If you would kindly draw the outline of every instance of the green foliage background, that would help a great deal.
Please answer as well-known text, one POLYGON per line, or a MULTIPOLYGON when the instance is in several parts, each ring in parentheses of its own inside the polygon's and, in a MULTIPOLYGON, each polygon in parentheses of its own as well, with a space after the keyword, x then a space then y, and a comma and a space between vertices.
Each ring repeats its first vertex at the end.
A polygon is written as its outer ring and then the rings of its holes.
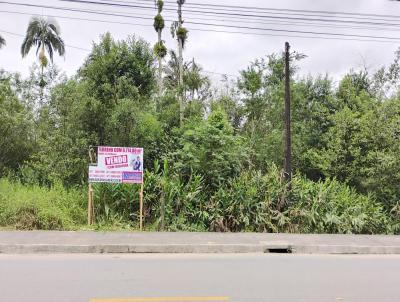
MULTIPOLYGON (((148 230, 193 231, 233 231, 323 233, 355 233, 360 234, 399 233, 400 203, 400 106, 398 69, 400 53, 396 53, 394 63, 375 72, 350 70, 337 84, 328 76, 298 77, 296 64, 304 55, 292 54, 292 97, 294 178, 291 184, 284 183, 281 173, 283 158, 283 127, 284 67, 281 54, 273 54, 252 62, 235 80, 227 80, 215 88, 194 59, 184 63, 184 86, 178 86, 178 69, 176 53, 170 52, 164 72, 165 91, 161 97, 157 92, 154 51, 146 41, 133 36, 121 41, 114 40, 110 34, 104 34, 75 76, 67 78, 52 64, 42 76, 39 66, 33 66, 29 77, 23 80, 18 74, 0 73, 0 226, 21 229, 85 229, 88 147, 98 145, 139 146, 145 148, 145 223, 148 230), (179 125, 179 109, 178 96, 183 93, 185 101, 184 125, 179 125), (42 80, 47 83, 44 88, 39 85, 42 80)), ((138 188, 127 185, 104 185, 95 185, 96 223, 93 229, 137 229, 138 188)))

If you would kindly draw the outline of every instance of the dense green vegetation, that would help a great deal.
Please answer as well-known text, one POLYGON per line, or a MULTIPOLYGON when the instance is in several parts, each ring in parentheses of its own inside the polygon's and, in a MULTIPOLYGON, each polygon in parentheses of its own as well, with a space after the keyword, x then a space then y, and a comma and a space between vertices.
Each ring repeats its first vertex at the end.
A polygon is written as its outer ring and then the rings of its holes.
POLYGON ((85 200, 81 190, 65 189, 62 185, 56 184, 51 188, 42 187, 35 185, 24 186, 17 182, 12 182, 2 179, 0 182, 0 227, 12 227, 22 230, 40 229, 49 230, 62 230, 67 229, 72 230, 77 229, 85 224, 86 219, 85 200))
MULTIPOLYGON (((392 65, 374 72, 350 70, 337 84, 327 76, 299 78, 295 62, 304 58, 302 54, 292 54, 292 96, 294 177, 290 185, 284 181, 281 170, 283 161, 283 124, 284 68, 281 54, 273 54, 255 61, 242 71, 238 79, 226 82, 222 87, 213 87, 197 62, 190 60, 184 64, 183 86, 179 84, 179 58, 170 51, 162 82, 163 94, 157 84, 158 64, 152 47, 142 39, 132 36, 123 41, 115 41, 109 34, 105 34, 76 74, 68 78, 52 64, 42 73, 41 67, 34 65, 28 79, 2 71, 0 75, 0 183, 0 225, 24 229, 76 229, 85 225, 88 148, 95 145, 139 146, 145 148, 145 220, 147 229, 160 229, 164 224, 166 230, 349 233, 400 233, 400 139, 399 52, 392 65), (184 108, 183 122, 180 124, 180 108, 184 108)), ((133 229, 137 227, 138 188, 127 185, 95 185, 96 227, 133 229)))

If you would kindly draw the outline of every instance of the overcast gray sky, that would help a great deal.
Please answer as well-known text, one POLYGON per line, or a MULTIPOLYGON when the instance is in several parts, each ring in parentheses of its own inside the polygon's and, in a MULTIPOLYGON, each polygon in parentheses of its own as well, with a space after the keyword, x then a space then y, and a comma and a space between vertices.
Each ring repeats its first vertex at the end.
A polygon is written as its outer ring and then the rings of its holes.
MULTIPOLYGON (((372 71, 382 65, 386 65, 393 61, 395 51, 399 46, 394 43, 370 42, 313 39, 278 36, 263 36, 196 31, 192 30, 184 54, 186 60, 194 57, 207 71, 237 75, 250 61, 274 52, 282 52, 285 41, 289 41, 294 49, 309 56, 301 63, 301 74, 323 74, 328 73, 335 78, 345 73, 351 68, 359 68, 366 64, 372 71)), ((36 59, 34 50, 27 58, 22 59, 19 51, 22 41, 22 37, 9 34, 8 32, 23 35, 25 31, 31 15, 54 15, 68 17, 135 23, 140 25, 115 24, 56 18, 62 30, 62 37, 68 45, 90 50, 93 41, 98 41, 100 35, 108 31, 117 39, 123 39, 132 33, 140 36, 153 44, 157 38, 152 26, 152 20, 102 16, 40 8, 32 8, 0 3, 0 33, 7 41, 7 46, 0 50, 0 68, 21 73, 27 75, 29 68, 36 59), (28 15, 3 12, 5 11, 24 12, 28 15)), ((271 8, 283 8, 381 14, 400 15, 400 2, 381 0, 223 0, 216 1, 206 0, 187 0, 187 2, 266 7, 271 8)), ((358 29, 292 26, 277 24, 252 24, 247 22, 242 25, 267 28, 331 32, 396 37, 400 37, 400 32, 391 29, 379 30, 362 30, 358 29)), ((36 1, 20 0, 8 0, 11 2, 26 3, 42 5, 91 9, 151 16, 155 13, 149 10, 145 11, 132 8, 119 8, 67 3, 56 0, 40 0, 36 1)), ((69 75, 74 74, 84 61, 89 51, 68 47, 65 58, 55 57, 55 63, 69 75)), ((169 31, 170 21, 167 25, 164 35, 168 48, 175 48, 176 44, 171 38, 169 31)), ((184 12, 184 16, 187 21, 208 17, 195 16, 184 12)), ((205 27, 187 24, 188 28, 205 27)))

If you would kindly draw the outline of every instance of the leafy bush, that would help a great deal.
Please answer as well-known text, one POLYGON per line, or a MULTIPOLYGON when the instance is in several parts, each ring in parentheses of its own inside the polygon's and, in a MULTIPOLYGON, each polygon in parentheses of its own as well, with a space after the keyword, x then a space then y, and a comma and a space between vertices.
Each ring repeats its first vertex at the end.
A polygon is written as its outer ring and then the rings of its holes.
POLYGON ((202 176, 194 173, 191 178, 186 181, 179 175, 170 171, 166 161, 163 168, 156 164, 153 172, 147 172, 145 178, 145 216, 147 223, 158 229, 161 223, 160 219, 163 207, 165 207, 165 229, 172 231, 182 230, 187 231, 225 231, 238 232, 242 231, 265 232, 318 233, 344 233, 367 234, 398 233, 400 229, 399 225, 394 223, 400 212, 398 207, 393 209, 391 214, 385 211, 384 206, 373 197, 360 194, 346 185, 342 184, 335 180, 328 179, 320 182, 313 182, 301 176, 294 177, 289 191, 288 186, 283 180, 281 172, 276 166, 272 166, 268 172, 264 174, 260 172, 246 172, 228 181, 224 182, 212 196, 208 196, 207 186, 202 176))
POLYGON ((176 231, 180 230, 189 231, 203 231, 207 230, 207 215, 205 211, 205 204, 206 196, 204 190, 204 179, 198 175, 192 175, 187 182, 183 181, 182 177, 174 173, 170 173, 168 164, 165 160, 162 170, 160 165, 156 162, 154 168, 154 172, 147 172, 145 176, 145 198, 146 220, 160 229, 162 224, 162 214, 164 211, 164 223, 167 230, 176 231))
POLYGON ((299 176, 293 178, 290 194, 277 168, 273 168, 263 176, 260 172, 245 172, 229 184, 220 188, 213 198, 210 207, 211 220, 210 225, 213 230, 236 231, 289 232, 308 233, 344 233, 367 234, 390 233, 395 231, 393 223, 383 206, 372 197, 359 194, 349 187, 334 180, 329 179, 316 183, 299 176))
POLYGON ((281 213, 279 210, 282 207, 285 200, 286 188, 277 169, 275 168, 270 174, 263 175, 259 172, 250 172, 242 174, 226 185, 221 187, 212 198, 208 209, 210 216, 210 228, 215 231, 233 231, 235 232, 242 231, 276 232, 284 230, 278 226, 283 223, 279 220, 281 213))
POLYGON ((383 205, 376 201, 374 197, 360 194, 353 189, 335 180, 326 180, 322 182, 315 183, 299 177, 294 179, 291 197, 294 201, 285 214, 291 219, 291 223, 296 226, 295 232, 314 233, 367 234, 392 233, 392 222, 384 209, 383 205))
POLYGON ((102 227, 111 228, 123 228, 125 229, 133 226, 138 227, 137 222, 138 222, 139 206, 139 187, 126 184, 93 184, 94 194, 95 218, 97 224, 102 227))
POLYGON ((40 187, 35 185, 29 186, 24 186, 18 182, 14 183, 4 179, 0 179, 0 226, 11 226, 20 230, 33 230, 37 229, 46 230, 74 230, 86 223, 86 196, 82 191, 76 190, 66 190, 61 185, 57 185, 51 188, 40 187))

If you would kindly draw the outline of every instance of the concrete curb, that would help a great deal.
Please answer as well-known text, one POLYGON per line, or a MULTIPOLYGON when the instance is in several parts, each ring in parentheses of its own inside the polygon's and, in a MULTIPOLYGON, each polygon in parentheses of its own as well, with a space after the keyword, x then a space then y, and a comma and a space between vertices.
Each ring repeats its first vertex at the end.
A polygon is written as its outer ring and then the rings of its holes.
POLYGON ((384 255, 396 255, 400 254, 400 246, 361 246, 353 245, 349 246, 341 245, 306 245, 304 246, 295 246, 291 249, 293 253, 302 254, 348 254, 371 255, 375 255, 379 254, 384 255))
POLYGON ((140 253, 140 254, 147 253, 160 253, 175 254, 180 253, 184 254, 203 253, 264 253, 266 248, 262 245, 258 244, 184 244, 148 244, 126 245, 113 244, 101 245, 70 245, 48 244, 16 244, 10 245, 4 244, 0 244, 0 253, 7 254, 63 254, 86 253, 100 254, 105 253, 133 253, 131 254, 140 253))
POLYGON ((400 254, 400 246, 356 246, 334 245, 301 245, 279 244, 148 244, 126 245, 115 244, 97 245, 71 245, 49 244, 0 244, 0 254, 75 254, 79 253, 84 254, 119 254, 123 253, 130 254, 158 253, 175 254, 205 254, 209 253, 220 254, 273 253, 315 254, 357 254, 361 255, 378 254, 400 254))
POLYGON ((83 253, 87 254, 116 253, 167 253, 172 254, 217 253, 285 253, 308 254, 385 254, 400 255, 400 236, 388 235, 340 235, 318 234, 279 234, 257 233, 197 233, 179 232, 175 233, 139 232, 90 232, 22 231, 5 231, 0 233, 0 253, 9 254, 60 254, 83 253))

